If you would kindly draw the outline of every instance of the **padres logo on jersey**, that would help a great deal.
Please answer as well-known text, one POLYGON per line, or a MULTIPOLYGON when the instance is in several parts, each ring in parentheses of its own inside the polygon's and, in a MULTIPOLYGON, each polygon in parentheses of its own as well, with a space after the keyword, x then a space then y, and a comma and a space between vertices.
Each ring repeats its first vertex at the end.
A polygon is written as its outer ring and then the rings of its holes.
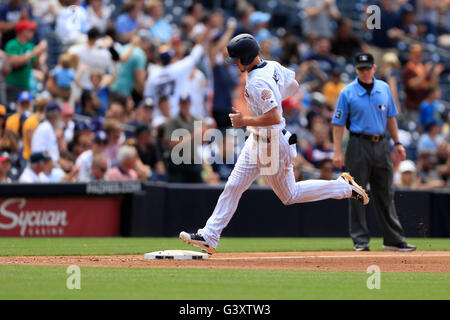
POLYGON ((266 89, 262 91, 261 98, 264 102, 265 101, 271 98, 272 98, 272 92, 269 90, 266 89))

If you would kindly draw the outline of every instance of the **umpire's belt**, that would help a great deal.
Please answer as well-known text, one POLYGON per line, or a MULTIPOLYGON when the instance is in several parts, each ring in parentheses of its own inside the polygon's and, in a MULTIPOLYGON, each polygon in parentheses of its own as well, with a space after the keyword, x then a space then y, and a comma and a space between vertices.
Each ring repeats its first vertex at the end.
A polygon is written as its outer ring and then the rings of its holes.
MULTIPOLYGON (((266 137, 255 134, 254 134, 257 140, 257 141, 261 141, 265 143, 270 143, 270 137, 266 137)), ((289 139, 289 144, 292 145, 297 144, 297 141, 298 139, 296 134, 291 134, 291 135, 289 139)), ((281 131, 283 135, 289 134, 287 133, 289 132, 285 129, 284 129, 281 131)))
POLYGON ((372 141, 373 142, 379 142, 383 140, 386 136, 385 134, 381 135, 368 135, 360 133, 355 133, 351 132, 350 135, 353 136, 361 138, 372 141))

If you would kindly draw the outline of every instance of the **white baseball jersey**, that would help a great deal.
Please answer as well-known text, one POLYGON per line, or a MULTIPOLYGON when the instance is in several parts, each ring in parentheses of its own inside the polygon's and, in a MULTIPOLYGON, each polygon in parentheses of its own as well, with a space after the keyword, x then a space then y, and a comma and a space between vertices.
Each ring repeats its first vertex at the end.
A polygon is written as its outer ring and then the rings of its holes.
MULTIPOLYGON (((294 72, 282 66, 278 62, 270 61, 265 61, 258 66, 247 75, 245 94, 245 98, 248 104, 248 111, 251 116, 259 116, 264 114, 276 107, 280 114, 283 115, 282 105, 282 101, 292 96, 299 87, 294 72)), ((285 120, 282 116, 281 123, 271 127, 275 129, 284 129, 285 125, 285 120)), ((250 131, 261 128, 256 128, 248 127, 250 131)))
POLYGON ((58 161, 60 157, 58 141, 54 129, 48 120, 46 120, 39 124, 39 125, 36 129, 33 134, 31 145, 31 149, 32 153, 39 152, 48 152, 54 162, 55 166, 59 167, 58 161))
POLYGON ((206 105, 207 88, 208 82, 203 72, 198 69, 194 69, 194 70, 190 75, 186 84, 186 92, 190 93, 191 96, 192 106, 190 110, 190 114, 195 117, 202 119, 208 115, 205 103, 206 105))
MULTIPOLYGON (((165 96, 169 98, 172 116, 177 115, 179 111, 179 99, 181 95, 185 94, 188 89, 187 85, 189 76, 194 68, 200 60, 204 52, 203 46, 197 44, 191 51, 190 55, 181 60, 154 70, 148 77, 144 91, 144 97, 150 97, 157 103, 162 96, 165 96)), ((155 110, 158 116, 159 111, 155 110)))
MULTIPOLYGON (((258 161, 254 161, 258 149, 263 143, 253 134, 248 138, 233 171, 230 176, 220 197, 213 213, 203 229, 199 229, 198 233, 202 235, 210 247, 216 248, 222 231, 228 224, 237 209, 238 203, 244 191, 248 189, 253 182, 262 173, 268 185, 272 188, 283 204, 288 205, 297 203, 317 201, 330 198, 337 199, 350 198, 352 190, 349 184, 340 180, 327 181, 323 180, 312 180, 296 182, 292 166, 296 156, 296 146, 289 143, 290 132, 283 132, 285 124, 284 118, 281 123, 268 128, 275 129, 277 139, 271 139, 269 145, 273 153, 277 150, 276 158, 270 160, 276 162, 275 170, 270 174, 264 173, 266 168, 258 161)), ((261 116, 276 107, 282 115, 282 101, 295 93, 299 86, 295 79, 295 73, 283 67, 279 63, 268 61, 259 65, 248 74, 245 94, 250 115, 255 116, 261 116)), ((267 128, 247 128, 252 132, 260 136, 267 128)), ((274 130, 270 130, 272 138, 274 130)))

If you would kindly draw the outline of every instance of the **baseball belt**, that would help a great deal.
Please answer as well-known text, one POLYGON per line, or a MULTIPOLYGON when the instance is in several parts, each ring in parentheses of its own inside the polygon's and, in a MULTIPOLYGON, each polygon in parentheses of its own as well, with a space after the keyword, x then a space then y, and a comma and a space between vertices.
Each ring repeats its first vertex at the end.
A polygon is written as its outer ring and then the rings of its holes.
MULTIPOLYGON (((290 146, 291 145, 297 144, 298 139, 296 134, 291 134, 288 141, 290 146)), ((269 137, 265 137, 254 134, 257 140, 265 143, 269 143, 271 142, 269 137)), ((288 133, 290 133, 285 129, 283 129, 282 132, 283 135, 285 135, 288 133)))

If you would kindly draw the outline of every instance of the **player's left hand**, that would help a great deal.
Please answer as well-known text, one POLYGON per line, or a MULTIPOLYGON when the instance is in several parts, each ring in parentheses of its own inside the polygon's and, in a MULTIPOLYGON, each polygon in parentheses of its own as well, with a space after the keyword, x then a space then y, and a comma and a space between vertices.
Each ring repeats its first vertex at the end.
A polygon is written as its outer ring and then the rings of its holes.
POLYGON ((245 126, 244 117, 240 111, 239 112, 238 108, 232 107, 233 113, 229 114, 232 124, 233 127, 238 128, 243 127, 245 126))

